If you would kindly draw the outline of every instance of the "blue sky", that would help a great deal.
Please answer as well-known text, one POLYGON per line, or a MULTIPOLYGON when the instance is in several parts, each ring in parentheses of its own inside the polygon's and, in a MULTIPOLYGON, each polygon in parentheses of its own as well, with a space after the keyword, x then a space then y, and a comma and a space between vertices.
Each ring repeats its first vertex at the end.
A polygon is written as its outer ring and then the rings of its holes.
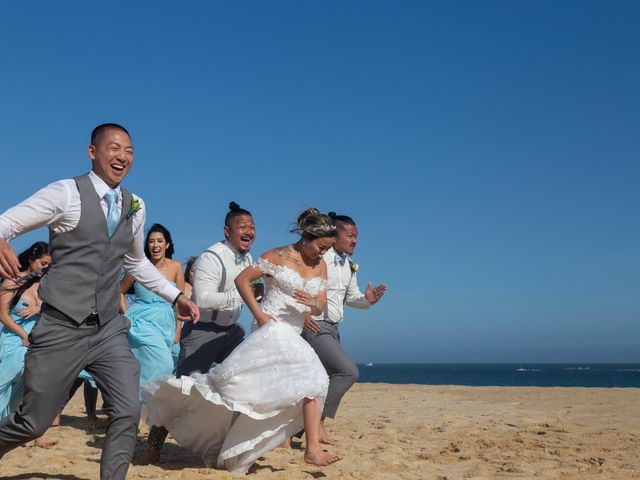
MULTIPOLYGON (((640 361, 640 261, 639 192, 640 74, 640 3, 629 1, 504 1, 146 2, 3 2, 0 8, 0 134, 3 181, 0 191, 1 211, 48 183, 87 171, 88 134, 95 125, 109 120, 124 124, 132 133, 137 159, 125 185, 146 199, 149 223, 161 222, 173 232, 178 260, 198 253, 222 237, 222 221, 230 199, 253 212, 259 230, 254 253, 295 240, 287 230, 298 212, 309 205, 353 216, 360 226, 360 243, 356 252, 362 287, 369 280, 388 283, 388 295, 369 312, 349 310, 342 328, 343 343, 357 361, 414 362, 640 361)), ((41 230, 13 241, 17 251, 47 234, 41 230)))

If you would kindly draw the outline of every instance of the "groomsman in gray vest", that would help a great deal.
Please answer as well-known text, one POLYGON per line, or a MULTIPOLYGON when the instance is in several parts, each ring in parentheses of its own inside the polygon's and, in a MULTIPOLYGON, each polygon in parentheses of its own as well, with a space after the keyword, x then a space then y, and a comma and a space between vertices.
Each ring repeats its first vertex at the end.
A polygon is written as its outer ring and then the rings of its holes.
POLYGON ((92 164, 90 173, 71 179, 54 182, 0 216, 0 276, 5 279, 17 278, 20 264, 7 241, 43 225, 49 228, 52 266, 41 282, 39 294, 43 301, 41 317, 29 336, 30 345, 25 357, 23 399, 19 409, 0 421, 0 457, 18 446, 42 435, 62 408, 72 385, 82 369, 86 369, 94 378, 104 397, 104 409, 109 418, 100 467, 100 479, 124 479, 132 457, 140 414, 139 389, 139 364, 130 350, 127 338, 130 323, 119 311, 119 280, 122 266, 142 285, 177 306, 180 314, 196 322, 200 316, 197 307, 159 273, 144 255, 144 236, 145 210, 143 201, 119 185, 133 164, 133 148, 130 136, 125 128, 116 124, 103 124, 93 130, 88 151, 92 164))
MULTIPOLYGON (((201 254, 195 264, 195 271, 192 298, 200 310, 200 322, 196 324, 185 324, 181 330, 180 353, 176 373, 178 377, 196 372, 207 373, 214 362, 219 364, 244 340, 244 330, 238 323, 243 303, 235 285, 236 276, 253 263, 249 251, 255 239, 256 231, 252 214, 232 201, 225 218, 224 231, 225 240, 214 244, 201 254)), ((148 439, 149 446, 146 459, 148 463, 157 463, 168 432, 164 427, 151 427, 148 439)), ((254 294, 258 299, 262 294, 262 284, 254 286, 254 294)))
MULTIPOLYGON (((343 306, 346 305, 354 308, 365 309, 378 302, 387 289, 385 284, 374 287, 369 283, 364 294, 359 290, 356 273, 359 267, 348 257, 354 252, 357 242, 358 230, 356 224, 350 217, 329 212, 329 216, 334 220, 338 234, 334 245, 323 257, 327 266, 327 300, 324 313, 316 317, 308 316, 305 322, 305 329, 302 334, 315 351, 326 369, 330 382, 322 416, 323 423, 326 417, 335 418, 340 401, 347 391, 358 379, 358 368, 341 346, 338 326, 343 319, 343 306)), ((322 423, 321 440, 325 443, 333 444, 322 423)))

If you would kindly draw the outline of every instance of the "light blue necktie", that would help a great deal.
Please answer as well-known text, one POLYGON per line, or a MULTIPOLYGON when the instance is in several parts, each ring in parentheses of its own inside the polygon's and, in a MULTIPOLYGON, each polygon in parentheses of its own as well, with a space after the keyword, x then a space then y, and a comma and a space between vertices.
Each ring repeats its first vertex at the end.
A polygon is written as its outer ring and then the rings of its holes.
POLYGON ((107 224, 110 237, 115 230, 119 222, 120 218, 118 210, 116 203, 117 201, 118 195, 116 191, 111 189, 105 193, 104 197, 106 201, 108 209, 107 212, 107 224))
POLYGON ((346 259, 346 255, 342 256, 343 255, 335 255, 334 260, 334 264, 336 265, 340 264, 342 267, 345 263, 346 259))

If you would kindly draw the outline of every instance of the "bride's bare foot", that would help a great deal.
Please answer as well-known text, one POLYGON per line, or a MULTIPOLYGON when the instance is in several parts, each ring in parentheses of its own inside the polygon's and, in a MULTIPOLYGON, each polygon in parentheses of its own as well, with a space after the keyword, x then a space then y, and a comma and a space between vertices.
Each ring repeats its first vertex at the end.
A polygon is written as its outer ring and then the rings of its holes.
POLYGON ((325 428, 323 423, 320 423, 319 434, 319 442, 322 444, 331 445, 335 445, 336 441, 331 438, 325 428))
POLYGON ((33 444, 35 447, 44 448, 50 448, 58 444, 58 441, 56 440, 51 439, 45 436, 43 436, 34 440, 33 444))
POLYGON ((320 450, 316 452, 305 452, 304 458, 305 462, 311 464, 319 466, 326 466, 334 463, 343 459, 343 456, 331 454, 331 453, 320 450))
POLYGON ((291 443, 291 437, 287 437, 279 446, 279 448, 292 448, 291 443))

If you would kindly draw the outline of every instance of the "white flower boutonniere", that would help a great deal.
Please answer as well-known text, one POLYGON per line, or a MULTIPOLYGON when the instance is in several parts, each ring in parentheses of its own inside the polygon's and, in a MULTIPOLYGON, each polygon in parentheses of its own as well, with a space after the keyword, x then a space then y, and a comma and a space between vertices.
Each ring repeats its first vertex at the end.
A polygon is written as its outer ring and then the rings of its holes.
POLYGON ((349 265, 352 272, 355 273, 359 270, 359 265, 354 262, 349 258, 349 265))
POLYGON ((127 219, 130 219, 135 213, 139 211, 141 207, 141 203, 139 199, 134 199, 131 204, 130 208, 126 216, 127 219))

